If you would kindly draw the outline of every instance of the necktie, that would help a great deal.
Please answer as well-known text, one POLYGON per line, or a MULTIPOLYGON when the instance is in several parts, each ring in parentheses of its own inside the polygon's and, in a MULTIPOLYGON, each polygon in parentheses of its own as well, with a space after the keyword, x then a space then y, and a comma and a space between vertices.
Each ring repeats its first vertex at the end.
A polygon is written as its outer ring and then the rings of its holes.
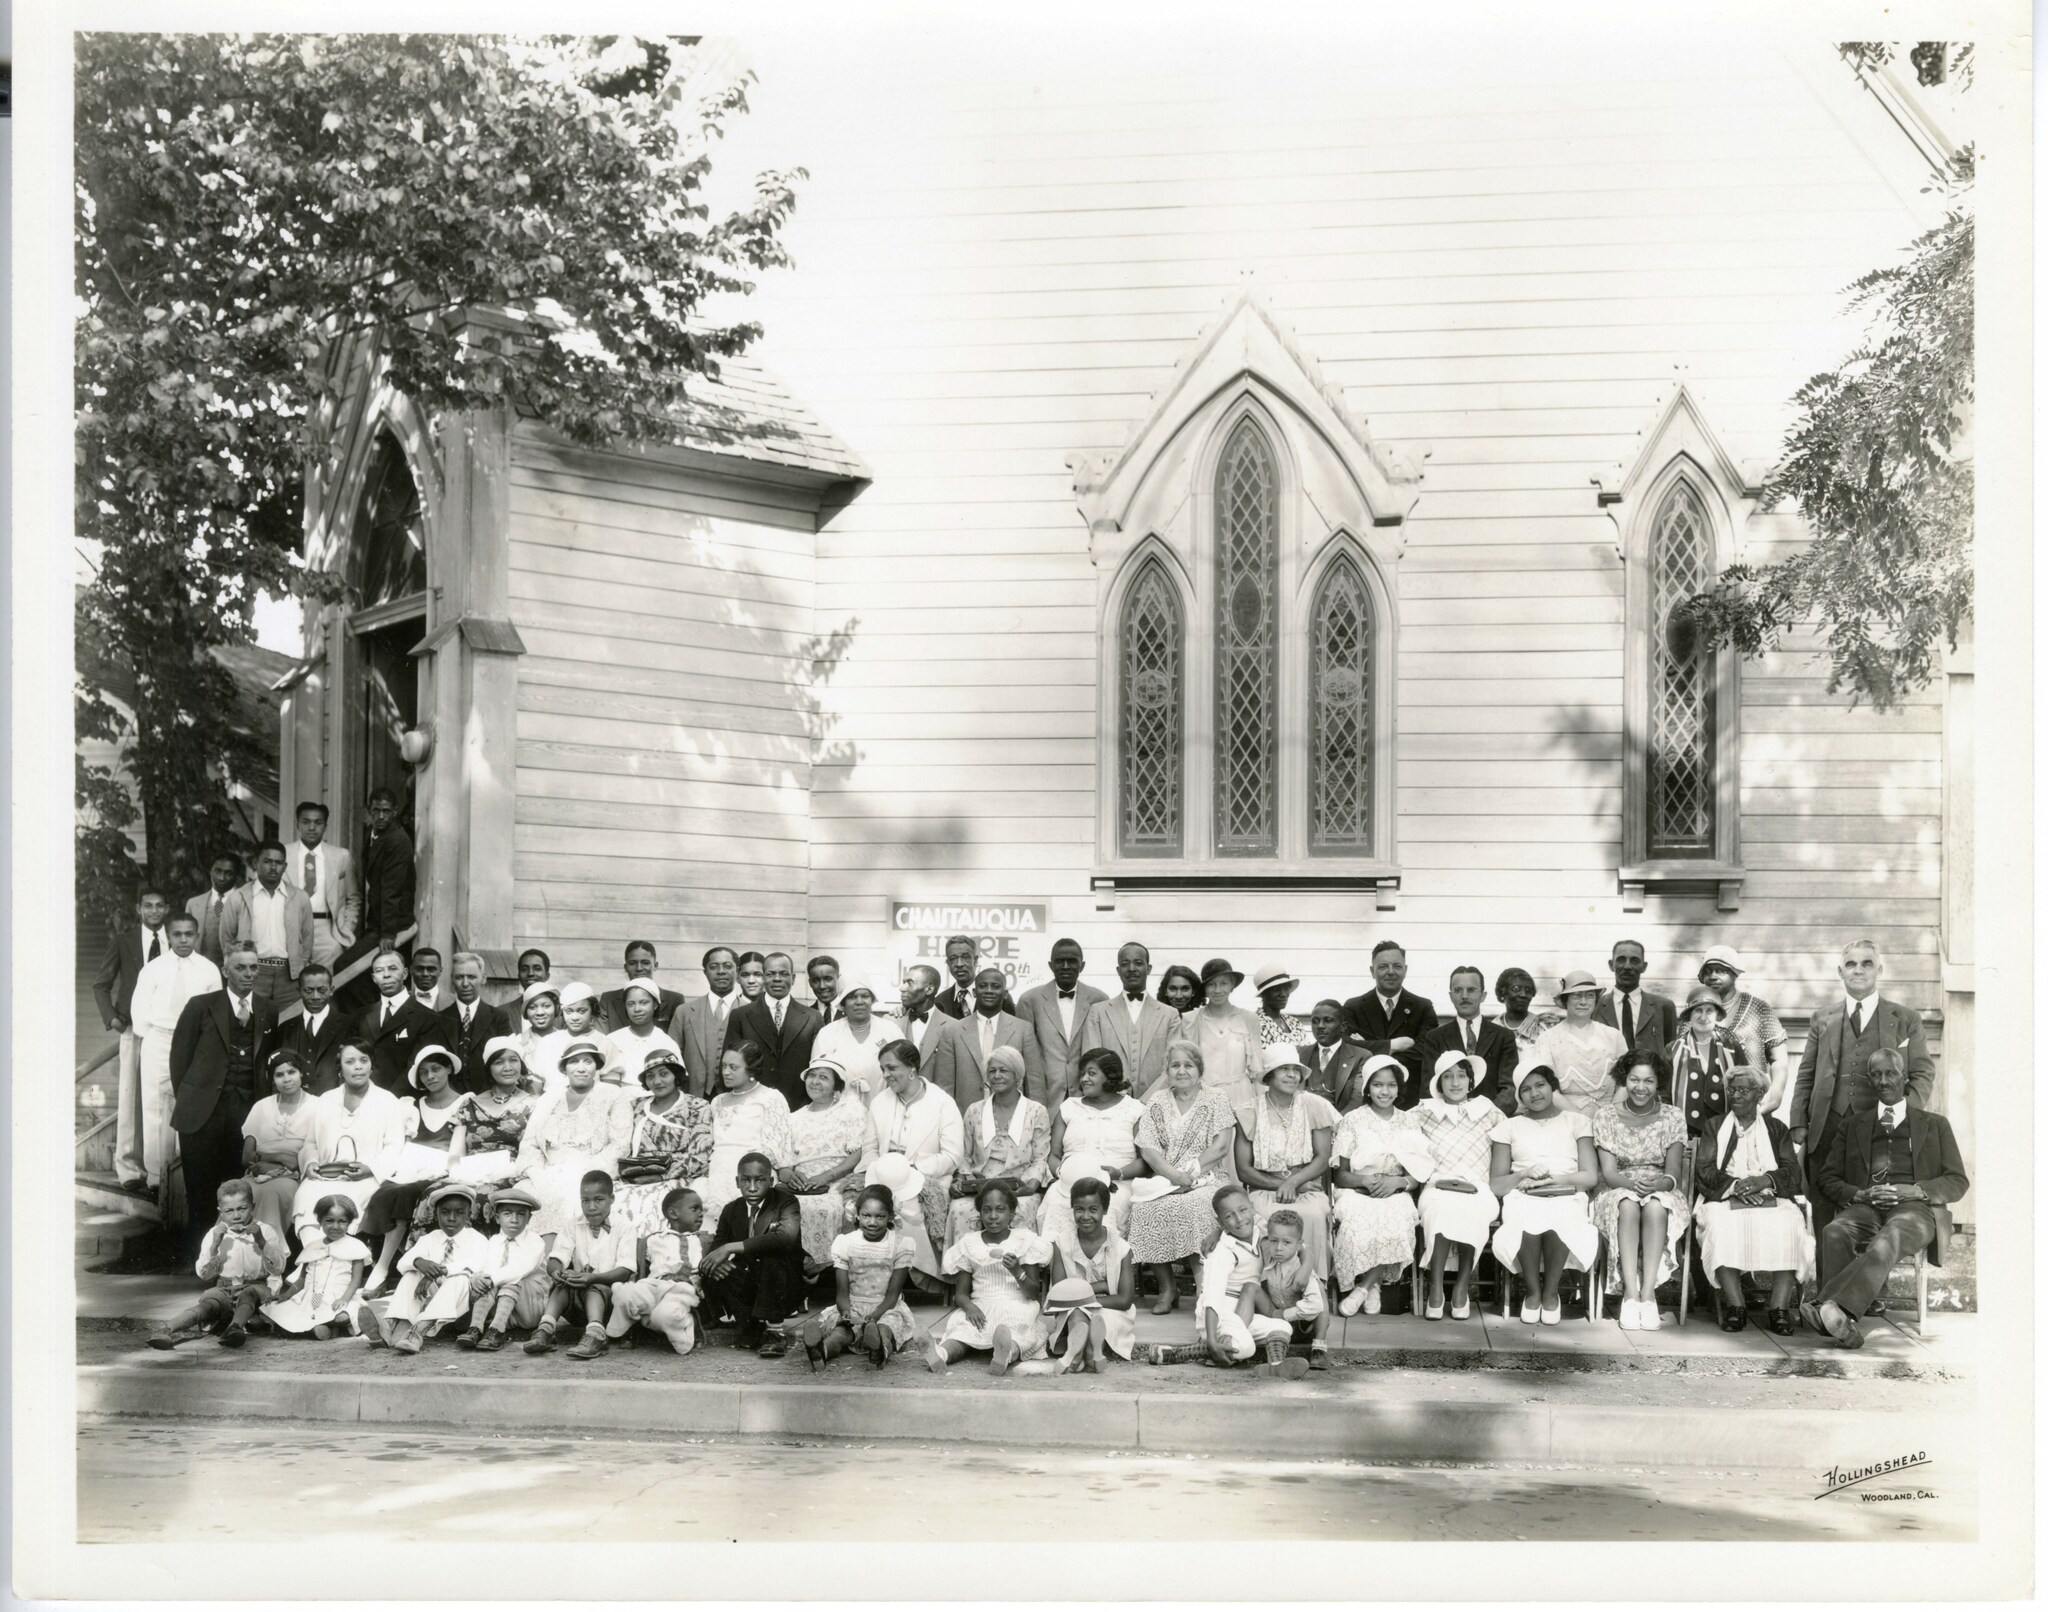
POLYGON ((471 1025, 475 1008, 474 1004, 463 1004, 461 1008, 461 1023, 466 1031, 471 1025))
POLYGON ((1476 1048, 1476 1034, 1471 1020, 1460 1020, 1463 1029, 1464 1049, 1467 1053, 1475 1052, 1476 1048))
POLYGON ((1896 1128, 1892 1113, 1889 1108, 1880 1108, 1880 1127, 1885 1136, 1889 1137, 1894 1134, 1896 1128))
POLYGON ((318 888, 317 858, 315 852, 309 848, 304 855, 304 869, 303 890, 309 899, 317 894, 318 888))
POLYGON ((775 1027, 779 1034, 783 1025, 784 1007, 784 999, 772 999, 771 1004, 771 1015, 775 1027))
POLYGON ((992 1017, 977 1014, 981 1053, 985 1061, 992 1050, 994 1042, 995 1021, 992 1017))
POLYGON ((1635 1041, 1635 1021, 1631 995, 1625 994, 1622 998, 1621 1029, 1626 1045, 1632 1049, 1635 1041))
POLYGON ((388 1025, 395 1014, 397 1006, 397 998, 387 997, 384 1001, 384 1010, 381 1025, 388 1025))
POLYGON ((161 942, 162 934, 161 930, 151 930, 150 935, 150 941, 148 950, 147 959, 153 961, 161 955, 161 942))
POLYGON ((1853 1033, 1859 1037, 1862 1033, 1864 1022, 1864 1012, 1862 1004, 1858 1003, 1855 1007, 1852 1014, 1853 1033))
POLYGON ((231 1000, 233 1004, 236 1018, 238 1024, 245 1025, 249 1022, 250 1012, 247 998, 231 995, 231 1000))

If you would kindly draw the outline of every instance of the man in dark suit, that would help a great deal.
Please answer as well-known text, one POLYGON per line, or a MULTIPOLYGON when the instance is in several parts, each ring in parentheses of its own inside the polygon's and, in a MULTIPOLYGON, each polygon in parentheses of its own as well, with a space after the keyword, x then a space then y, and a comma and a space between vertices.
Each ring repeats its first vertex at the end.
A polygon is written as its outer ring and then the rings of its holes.
MULTIPOLYGON (((955 936, 948 939, 945 946, 945 962, 953 982, 936 997, 933 1004, 937 1011, 950 1018, 961 1019, 975 1009, 974 980, 980 965, 980 952, 976 943, 971 937, 955 936)), ((1001 1012, 1015 1015, 1018 1009, 1006 988, 1000 1004, 1001 1012)))
POLYGON ((1434 1061, 1421 1043, 1437 1027, 1438 1017, 1431 1001, 1403 988, 1407 967, 1404 949, 1396 942, 1384 940, 1375 945, 1370 959, 1376 988, 1344 1003, 1344 1027, 1361 1041, 1368 1053, 1398 1057, 1406 1071, 1397 1105, 1404 1110, 1415 1107, 1425 1093, 1434 1061))
POLYGON ((1047 1071, 1034 1031, 1022 1018, 1001 1009, 1000 1004, 1007 993, 1003 971, 992 966, 983 968, 974 981, 975 1009, 964 1019, 946 1022, 927 1057, 921 1049, 921 1071, 927 1080, 950 1096, 962 1113, 985 1094, 985 1067, 988 1054, 998 1047, 1011 1046, 1025 1059, 1024 1093, 1032 1100, 1047 1104, 1047 1071))
POLYGON ((1303 1089, 1315 1092, 1344 1112, 1361 1104, 1365 1098, 1362 1089, 1352 1091, 1368 1054, 1360 1043, 1346 1036, 1343 1025, 1343 1004, 1335 999, 1324 999, 1315 1003, 1310 1016, 1312 1042, 1300 1045, 1302 1060, 1309 1073, 1303 1089))
POLYGON ((1678 1038, 1677 1004, 1670 998, 1642 988, 1641 982, 1647 963, 1646 951, 1640 941, 1622 940, 1613 945, 1609 962, 1615 982, 1613 989, 1601 992, 1596 1002, 1595 1019, 1620 1030, 1631 1048, 1651 1047, 1668 1052, 1678 1038))
POLYGON ((1486 992, 1485 978, 1475 966, 1463 965, 1451 972, 1449 989, 1455 1012, 1422 1040, 1433 1073, 1437 1059, 1445 1050, 1477 1055, 1484 1063, 1486 1072, 1470 1095, 1492 1100, 1503 1112, 1512 1115, 1516 1108, 1514 1077, 1519 1059, 1519 1045, 1513 1033, 1482 1017, 1481 1009, 1486 992))
POLYGON ((806 979, 812 994, 811 1005, 819 1014, 823 1022, 828 1024, 841 1015, 836 1006, 841 976, 840 962, 833 956, 822 954, 808 960, 805 966, 806 979))
POLYGON ((189 899, 185 909, 199 924, 199 954, 219 967, 223 954, 221 926, 222 910, 227 896, 245 882, 244 864, 238 853, 224 851, 210 866, 210 889, 189 899))
POLYGON ((1870 1112, 1878 1098, 1868 1068, 1877 1051, 1888 1049, 1904 1056, 1908 1097, 1923 1109, 1932 1099, 1935 1071, 1919 1015, 1904 1005, 1878 995, 1883 960, 1874 943, 1860 939, 1844 947, 1837 969, 1846 995, 1813 1016, 1794 1083, 1786 1122, 1795 1145, 1804 1146, 1816 1235, 1823 1233, 1834 1206, 1820 1190, 1820 1172, 1848 1115, 1870 1112))
POLYGON ((492 1038, 516 1034, 513 1018, 506 1008, 485 1003, 480 997, 486 968, 482 957, 472 952, 457 952, 450 963, 454 1002, 443 1011, 437 1039, 458 1057, 457 1089, 470 1092, 484 1091, 491 1084, 483 1050, 492 1038))
POLYGON ((1950 1226, 1948 1205, 1967 1192, 1969 1183, 1953 1133, 1945 1117, 1908 1105, 1908 1059, 1895 1047, 1884 1047, 1871 1054, 1865 1070, 1877 1093, 1874 1108, 1847 1115, 1821 1168, 1820 1190, 1836 1211, 1821 1235, 1821 1283, 1817 1302, 1802 1307, 1808 1322, 1847 1349, 1861 1347, 1859 1319, 1883 1291, 1893 1267, 1933 1244, 1938 1252, 1950 1226))
POLYGON ((771 1062, 763 1082, 781 1092, 793 1111, 810 1101, 801 1078, 810 1060, 813 1044, 823 1022, 815 1010, 791 998, 795 969, 793 958, 783 953, 772 953, 765 960, 763 996, 736 1009, 729 1017, 725 1047, 729 1050, 751 1040, 766 1048, 771 1062))
POLYGON ((368 841, 361 863, 363 902, 359 939, 382 951, 409 943, 415 923, 416 874, 414 847, 406 830, 397 822, 398 798, 389 788, 374 789, 367 800, 368 841))
POLYGON ((164 928, 170 904, 161 890, 144 888, 135 907, 136 923, 121 926, 114 933, 94 979, 93 992, 105 1029, 119 1036, 116 1094, 115 1175, 122 1184, 140 1187, 146 1180, 144 1143, 140 1036, 133 1024, 132 1003, 136 981, 145 964, 167 953, 170 944, 164 928))
POLYGON ((1051 1096, 1039 1099, 1055 1111, 1066 1094, 1065 1076, 1072 1050, 1093 1004, 1107 999, 1105 993, 1080 981, 1085 959, 1081 945, 1072 939, 1057 940, 1050 953, 1051 980, 1026 990, 1018 997, 1017 1016, 1030 1026, 1038 1043, 1051 1096))
POLYGON ((355 1033, 356 1023, 334 1005, 331 969, 325 964, 309 963, 300 975, 300 1013, 278 1023, 276 1049, 289 1049, 299 1054, 306 1064, 305 1090, 317 1096, 340 1085, 339 1056, 341 1042, 355 1033))
POLYGON ((371 964, 371 979, 379 995, 375 1003, 361 1013, 355 1032, 369 1044, 374 1066, 374 1083, 401 1096, 410 1095, 408 1077, 413 1058, 420 1047, 438 1041, 441 1021, 410 993, 406 960, 396 951, 379 952, 371 964))
MULTIPOLYGON (((652 1023, 658 1028, 669 1027, 686 1000, 684 994, 659 985, 655 980, 659 956, 652 941, 636 940, 628 943, 624 953, 625 981, 646 980, 655 985, 659 995, 652 1023)), ((599 1002, 604 1027, 609 1033, 623 1030, 628 1023, 625 1005, 625 985, 604 993, 599 1002)))
POLYGON ((242 1125, 255 1101, 269 1090, 264 1064, 274 1047, 275 1029, 269 1005, 255 996, 260 963, 252 948, 231 948, 222 963, 224 989, 192 997, 182 1011, 171 1042, 170 1075, 174 1096, 170 1125, 178 1133, 187 1207, 186 1241, 192 1255, 215 1219, 216 1194, 222 1183, 242 1173, 242 1125))

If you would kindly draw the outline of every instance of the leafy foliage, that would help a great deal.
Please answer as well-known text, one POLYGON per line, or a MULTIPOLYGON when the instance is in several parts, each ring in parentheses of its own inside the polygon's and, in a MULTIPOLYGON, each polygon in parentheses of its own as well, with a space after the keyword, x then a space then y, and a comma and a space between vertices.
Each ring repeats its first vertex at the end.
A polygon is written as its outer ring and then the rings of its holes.
MULTIPOLYGON (((1813 530, 1813 542, 1795 557, 1769 567, 1730 567, 1714 590, 1689 603, 1680 614, 1703 632, 1751 656, 1773 646, 1786 625, 1819 617, 1830 661, 1828 688, 1883 710, 1930 681, 1972 610, 1973 469, 1966 447, 1974 399, 1974 219, 1958 204, 1942 224, 1914 241, 1907 261, 1863 276, 1848 288, 1849 306, 1867 314, 1869 335, 1835 370, 1812 376, 1793 397, 1800 412, 1781 461, 1763 488, 1763 507, 1797 504, 1813 530)), ((1965 147, 1947 190, 1960 201, 1973 171, 1973 153, 1965 147)), ((1873 52, 1890 47, 1844 47, 1844 53, 1873 52)))
MULTIPOLYGON (((801 172, 761 174, 746 205, 714 221, 701 198, 713 139, 746 105, 744 79, 699 92, 687 41, 359 35, 85 35, 77 40, 75 149, 77 534, 99 547, 99 568, 81 603, 107 654, 135 674, 133 756, 153 874, 179 888, 192 887, 227 829, 226 787, 248 771, 226 675, 208 650, 249 639, 257 595, 336 598, 342 583, 305 568, 297 554, 308 425, 345 382, 335 355, 354 339, 377 342, 391 383, 429 418, 514 403, 580 442, 672 438, 689 383, 753 341, 757 325, 713 314, 753 288, 750 274, 787 261, 779 241, 801 172), (513 329, 481 328, 458 315, 482 307, 513 312, 513 329)), ((103 686, 80 677, 81 733, 113 722, 103 686)), ((81 865, 112 853, 81 828, 81 865)))

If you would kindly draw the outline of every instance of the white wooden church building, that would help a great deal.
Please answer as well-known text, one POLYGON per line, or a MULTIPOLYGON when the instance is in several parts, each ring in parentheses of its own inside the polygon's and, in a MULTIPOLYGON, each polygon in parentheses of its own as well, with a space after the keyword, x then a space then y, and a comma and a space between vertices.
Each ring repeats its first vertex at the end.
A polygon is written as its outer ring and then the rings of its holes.
POLYGON ((1747 664, 1673 638, 1669 609, 1734 561, 1768 562, 1803 540, 1798 516, 1757 507, 1801 382, 1850 350, 1841 292, 1939 217, 1925 187, 1948 137, 1895 75, 1856 76, 1832 51, 1516 59, 1437 63, 1214 54, 1167 70, 1035 72, 994 45, 923 54, 838 40, 761 47, 753 114, 719 161, 806 164, 788 270, 753 299, 768 338, 709 389, 686 451, 585 453, 511 418, 424 422, 368 368, 310 471, 308 553, 358 581, 361 604, 307 620, 307 662, 285 688, 282 798, 327 797, 349 837, 374 782, 406 789, 421 855, 422 933, 510 957, 537 943, 569 974, 609 981, 629 937, 655 938, 672 984, 701 990, 695 958, 711 942, 834 955, 892 981, 925 932, 967 908, 1027 979, 1057 935, 1081 939, 1100 984, 1122 939, 1144 938, 1156 961, 1280 963, 1304 977, 1295 1006, 1362 990, 1374 941, 1401 940, 1417 987, 1440 1000, 1453 965, 1599 971, 1617 937, 1646 942, 1653 985, 1682 995, 1706 944, 1734 944, 1798 1038, 1851 938, 1882 945, 1890 993, 1926 1015, 1966 1147, 1971 988, 1970 660, 1883 716, 1829 696, 1811 635, 1747 664))

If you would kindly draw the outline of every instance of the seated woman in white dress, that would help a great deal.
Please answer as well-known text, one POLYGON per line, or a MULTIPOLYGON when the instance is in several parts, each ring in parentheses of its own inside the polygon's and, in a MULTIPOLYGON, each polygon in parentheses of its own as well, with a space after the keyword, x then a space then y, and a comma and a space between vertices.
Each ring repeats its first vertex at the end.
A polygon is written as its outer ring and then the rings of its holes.
POLYGON ((815 1053, 802 1079, 811 1101, 791 1114, 789 1124, 794 1162, 777 1173, 780 1183, 798 1196, 806 1271, 813 1276, 832 1267, 834 1244, 853 1221, 853 1205, 864 1180, 862 1170, 874 1162, 878 1150, 870 1116, 859 1094, 848 1086, 845 1073, 835 1059, 815 1053))
POLYGON ((312 1135, 304 1152, 302 1178, 292 1201, 291 1218, 302 1245, 318 1235, 315 1205, 330 1193, 349 1197, 359 1217, 386 1175, 394 1171, 406 1141, 404 1108, 398 1096, 373 1083, 374 1064, 368 1042, 352 1036, 339 1044, 340 1083, 317 1099, 312 1135))
POLYGON ((874 1012, 877 994, 869 980, 857 975, 843 980, 836 1006, 843 1016, 832 1020, 819 1030, 812 1048, 812 1058, 828 1058, 840 1065, 845 1081, 862 1104, 869 1103, 882 1087, 879 1060, 880 1048, 904 1035, 897 1020, 874 1012))
POLYGON ((1590 1123, 1584 1115, 1557 1103, 1557 1078, 1547 1065, 1539 1063, 1519 1073, 1517 1115, 1498 1122, 1492 1133, 1492 1189, 1502 1202, 1501 1220, 1491 1246, 1502 1266, 1519 1269, 1527 1291, 1520 1313, 1523 1323, 1557 1325, 1562 1319, 1559 1289, 1565 1269, 1589 1270, 1597 1252, 1598 1234, 1590 1218, 1587 1193, 1599 1178, 1590 1123))
POLYGON ((542 1100, 522 1135, 518 1157, 520 1179, 541 1205, 530 1228, 552 1248, 551 1239, 569 1230, 581 1213, 581 1180, 586 1173, 601 1170, 616 1179, 618 1158, 629 1149, 632 1126, 632 1102, 620 1088, 601 1084, 598 1077, 603 1050, 591 1040, 571 1040, 561 1059, 562 1087, 542 1100))
POLYGON ((1429 1265, 1429 1282, 1423 1310, 1426 1319, 1442 1319, 1446 1313, 1445 1270, 1454 1257, 1458 1273, 1448 1308, 1452 1320, 1470 1318, 1470 1291, 1480 1249, 1485 1246, 1500 1207, 1491 1186, 1492 1134, 1503 1114, 1493 1101, 1473 1095, 1484 1068, 1480 1056, 1447 1049, 1436 1061, 1430 1093, 1415 1109, 1430 1159, 1417 1210, 1429 1265))
POLYGON ((961 1114, 950 1095, 922 1078, 920 1050, 907 1039, 897 1039, 880 1049, 878 1062, 884 1085, 868 1108, 878 1148, 878 1170, 892 1155, 918 1174, 917 1192, 900 1190, 897 1177, 871 1172, 868 1178, 890 1186, 895 1197, 899 1230, 911 1238, 916 1251, 913 1279, 929 1291, 939 1288, 941 1272, 940 1250, 948 1220, 951 1180, 966 1156, 961 1114))
POLYGON ((659 988, 644 978, 628 980, 623 990, 627 1024, 607 1034, 617 1056, 621 1073, 621 1084, 631 1093, 637 1094, 637 1083, 642 1069, 649 1058, 661 1055, 683 1062, 680 1046, 653 1021, 659 1002, 659 988))
POLYGON ((1016 1221, 1026 1229, 1036 1229, 1042 1195, 1050 1177, 1051 1119, 1044 1105, 1023 1095, 1026 1066, 1021 1050, 1002 1045, 991 1050, 984 1067, 985 1095, 969 1105, 963 1118, 964 1162, 952 1180, 947 1245, 972 1232, 979 1221, 974 1201, 982 1184, 993 1179, 1003 1181, 1018 1198, 1016 1221))
POLYGON ((1129 1182, 1150 1172, 1137 1149, 1136 1131, 1146 1109, 1129 1095, 1122 1057, 1110 1048, 1094 1048, 1080 1055, 1075 1095, 1064 1100, 1053 1117, 1050 1136, 1051 1164, 1056 1176, 1045 1193, 1040 1212, 1040 1232, 1051 1241, 1068 1234, 1072 1225, 1067 1195, 1074 1182, 1090 1177, 1107 1181, 1112 1189, 1111 1223, 1122 1237, 1128 1234, 1132 1202, 1129 1182))
POLYGON ((778 1171, 796 1163, 787 1101, 779 1091, 762 1083, 771 1063, 766 1047, 748 1040, 721 1052, 719 1063, 722 1088, 711 1100, 712 1150, 704 1179, 699 1188, 706 1224, 715 1226, 722 1209, 738 1195, 737 1172, 739 1161, 748 1152, 761 1152, 778 1171))
POLYGON ((1798 1319, 1795 1304, 1798 1288, 1814 1270, 1814 1242, 1796 1199, 1803 1190, 1803 1170, 1786 1126, 1760 1109, 1771 1082, 1764 1072, 1743 1065, 1726 1077, 1730 1111, 1701 1141, 1694 1178, 1701 1199, 1696 1209, 1702 1269, 1720 1290, 1722 1330, 1736 1333, 1748 1323, 1741 1279, 1746 1272, 1762 1272, 1771 1278, 1768 1325, 1777 1336, 1792 1336, 1798 1319))
POLYGON ((1285 1206, 1300 1215, 1304 1227, 1302 1257, 1308 1269, 1319 1281, 1328 1279, 1330 1201, 1326 1190, 1330 1155, 1340 1118, 1329 1101, 1304 1089, 1308 1073, 1297 1046, 1276 1046, 1264 1049, 1262 1090, 1252 1103, 1239 1110, 1235 1153, 1238 1175, 1251 1197, 1261 1235, 1272 1212, 1285 1206))
POLYGON ((1594 1110, 1593 1134, 1602 1187, 1592 1201, 1592 1219, 1611 1249, 1609 1290, 1618 1285, 1623 1295, 1619 1325, 1626 1330, 1656 1330, 1661 1324, 1656 1302, 1656 1287, 1676 1274, 1678 1246, 1690 1214, 1677 1189, 1687 1130, 1683 1111, 1661 1099, 1669 1092, 1670 1068, 1654 1045, 1634 1049, 1616 1062, 1612 1075, 1619 1099, 1594 1110))
POLYGON ((1365 1102, 1341 1117, 1332 1147, 1335 1230, 1333 1256, 1340 1315, 1381 1313, 1380 1289, 1413 1264, 1419 1218, 1415 1193, 1431 1172, 1431 1158, 1416 1111, 1397 1109, 1402 1065, 1388 1054, 1370 1058, 1363 1079, 1365 1102))

